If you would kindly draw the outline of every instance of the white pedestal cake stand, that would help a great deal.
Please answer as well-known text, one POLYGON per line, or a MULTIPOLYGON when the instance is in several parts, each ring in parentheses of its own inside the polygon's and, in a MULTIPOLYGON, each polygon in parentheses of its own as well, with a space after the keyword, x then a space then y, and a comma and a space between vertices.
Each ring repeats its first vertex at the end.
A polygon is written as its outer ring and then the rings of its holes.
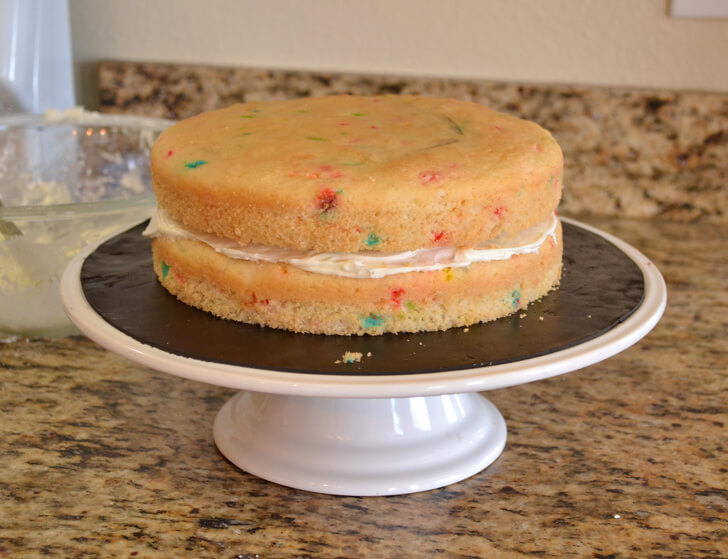
POLYGON ((645 336, 658 323, 666 304, 666 286, 657 268, 642 253, 620 240, 586 225, 573 223, 610 241, 639 267, 644 277, 644 296, 637 309, 622 322, 593 339, 543 355, 507 363, 427 373, 382 375, 333 375, 263 369, 190 358, 142 343, 114 327, 91 307, 85 297, 80 279, 83 262, 94 250, 93 246, 72 261, 63 276, 61 291, 67 313, 81 331, 103 347, 153 369, 189 379, 241 390, 222 407, 214 423, 214 439, 221 452, 234 464, 252 474, 283 485, 321 493, 359 496, 403 494, 438 488, 472 476, 494 462, 506 444, 506 425, 497 408, 478 392, 522 384, 577 370, 617 354, 645 336))

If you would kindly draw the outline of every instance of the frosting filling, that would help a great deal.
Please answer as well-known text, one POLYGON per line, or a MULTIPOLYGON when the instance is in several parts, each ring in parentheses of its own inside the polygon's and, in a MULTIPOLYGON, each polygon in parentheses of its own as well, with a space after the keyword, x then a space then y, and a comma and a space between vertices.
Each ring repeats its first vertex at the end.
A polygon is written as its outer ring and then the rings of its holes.
POLYGON ((149 238, 191 239, 205 243, 218 252, 234 259, 240 259, 254 262, 285 263, 313 273, 363 279, 374 279, 402 273, 430 271, 468 266, 473 263, 510 259, 513 255, 535 253, 550 236, 555 243, 558 220, 555 214, 534 226, 508 236, 502 235, 472 248, 452 247, 427 248, 400 252, 379 252, 366 250, 354 253, 323 253, 255 244, 241 245, 236 241, 211 234, 190 231, 175 221, 163 210, 158 209, 143 234, 149 238))

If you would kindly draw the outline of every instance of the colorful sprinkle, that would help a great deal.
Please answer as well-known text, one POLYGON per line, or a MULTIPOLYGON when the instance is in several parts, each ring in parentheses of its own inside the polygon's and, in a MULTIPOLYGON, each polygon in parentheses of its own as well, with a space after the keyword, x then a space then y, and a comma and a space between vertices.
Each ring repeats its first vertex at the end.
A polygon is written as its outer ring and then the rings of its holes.
POLYGON ((520 303, 521 293, 519 289, 517 289, 512 292, 511 296, 512 300, 512 307, 515 309, 519 307, 520 303))
POLYGON ((362 117, 365 116, 365 113, 352 113, 352 116, 358 117, 362 117))
POLYGON ((450 117, 446 117, 446 119, 451 129, 456 132, 456 134, 460 135, 464 135, 464 132, 462 127, 455 121, 451 118, 450 117))
POLYGON ((451 237, 449 233, 443 230, 439 231, 432 231, 433 238, 433 242, 440 244, 443 244, 449 242, 451 237))
POLYGON ((320 191, 317 197, 317 208, 321 214, 325 214, 336 208, 338 204, 338 195, 341 191, 337 192, 327 187, 320 191))
POLYGON ((161 263, 162 272, 162 276, 163 280, 167 278, 168 275, 170 270, 170 266, 163 260, 161 263))
POLYGON ((326 139, 321 137, 311 136, 307 136, 306 139, 314 141, 326 141, 326 139))
POLYGON ((366 244, 371 247, 378 245, 381 241, 381 239, 376 233, 372 232, 368 236, 366 240, 366 244))
POLYGON ((440 173, 432 171, 426 171, 420 173, 419 177, 422 184, 427 184, 438 181, 441 177, 440 173))
POLYGON ((207 161, 203 160, 194 160, 196 161, 186 162, 184 163, 185 167, 192 169, 194 169, 206 164, 207 164, 207 161))
POLYGON ((251 291, 250 295, 246 303, 250 305, 261 305, 265 306, 269 305, 270 301, 268 298, 263 299, 259 299, 254 291, 251 291))
POLYGON ((407 301, 405 304, 406 308, 411 311, 415 311, 416 310, 416 306, 414 302, 410 301, 407 301))
POLYGON ((362 324, 363 328, 367 329, 374 328, 378 327, 382 325, 384 320, 382 316, 372 313, 368 316, 363 318, 362 324))
POLYGON ((499 217, 503 216, 506 213, 507 209, 503 206, 499 206, 494 210, 494 214, 499 217))
POLYGON ((401 288, 391 291, 390 301, 396 309, 400 309, 402 305, 402 298, 405 293, 404 289, 401 288))
POLYGON ((241 115, 240 118, 249 119, 255 118, 255 115, 241 115))
POLYGON ((444 277, 445 281, 449 282, 450 281, 454 278, 452 269, 453 268, 447 267, 443 269, 444 277))
POLYGON ((175 151, 171 149, 167 152, 166 157, 168 158, 172 156, 174 152, 175 151))

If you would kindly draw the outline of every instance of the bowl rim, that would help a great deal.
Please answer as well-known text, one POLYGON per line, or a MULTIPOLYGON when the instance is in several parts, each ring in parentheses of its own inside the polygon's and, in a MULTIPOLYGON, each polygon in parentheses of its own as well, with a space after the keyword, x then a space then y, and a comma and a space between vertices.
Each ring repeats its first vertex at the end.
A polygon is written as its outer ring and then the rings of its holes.
POLYGON ((153 208, 157 202, 153 193, 138 195, 129 198, 91 202, 45 205, 10 206, 0 206, 0 221, 13 222, 11 221, 39 222, 51 219, 57 220, 70 219, 80 216, 89 216, 113 214, 136 208, 153 208))
MULTIPOLYGON (((83 110, 79 111, 58 112, 58 115, 49 116, 41 114, 13 114, 0 116, 0 133, 5 130, 36 127, 51 127, 64 125, 95 126, 119 126, 138 129, 148 128, 160 132, 177 122, 173 120, 134 115, 109 114, 83 110)), ((153 193, 146 193, 127 198, 92 202, 40 205, 4 206, 0 203, 0 221, 19 221, 34 222, 49 219, 71 219, 80 215, 86 216, 112 214, 136 208, 153 207, 156 201, 153 193)))
POLYGON ((0 130, 33 126, 45 126, 49 127, 61 125, 112 125, 139 128, 152 127, 150 128, 164 130, 178 121, 167 119, 135 115, 115 114, 102 113, 84 110, 78 111, 59 112, 57 116, 53 116, 41 114, 13 114, 0 116, 0 130))

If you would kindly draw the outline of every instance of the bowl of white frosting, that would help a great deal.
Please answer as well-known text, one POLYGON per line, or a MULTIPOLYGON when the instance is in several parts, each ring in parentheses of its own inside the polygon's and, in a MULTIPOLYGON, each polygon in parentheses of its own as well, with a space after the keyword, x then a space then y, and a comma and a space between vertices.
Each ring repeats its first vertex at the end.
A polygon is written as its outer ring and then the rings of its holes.
POLYGON ((107 115, 74 109, 61 112, 49 111, 44 115, 0 115, 0 336, 52 336, 73 333, 74 329, 64 312, 59 295, 60 277, 68 261, 86 246, 147 219, 154 211, 155 201, 151 186, 149 156, 156 137, 173 122, 165 120, 121 115, 107 115))

